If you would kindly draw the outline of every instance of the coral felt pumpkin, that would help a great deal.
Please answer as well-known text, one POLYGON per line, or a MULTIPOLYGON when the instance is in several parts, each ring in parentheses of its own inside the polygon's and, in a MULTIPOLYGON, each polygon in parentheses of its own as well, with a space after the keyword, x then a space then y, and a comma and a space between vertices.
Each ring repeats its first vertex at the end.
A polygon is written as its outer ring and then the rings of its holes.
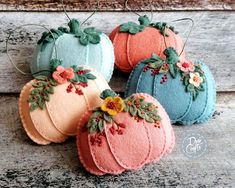
POLYGON ((179 123, 185 125, 196 123, 201 123, 207 121, 212 116, 215 109, 216 92, 214 79, 208 67, 203 62, 192 63, 191 61, 179 62, 177 57, 177 53, 171 48, 164 50, 167 57, 165 62, 159 57, 155 55, 148 59, 144 60, 137 65, 130 75, 126 88, 125 95, 128 96, 137 92, 144 92, 149 94, 156 98, 163 106, 166 110, 170 118, 173 123, 179 123), (172 55, 166 52, 171 50, 172 55))
MULTIPOLYGON (((164 49, 165 51, 164 34, 167 46, 172 47, 176 49, 179 54, 183 48, 183 44, 182 39, 178 36, 174 30, 174 28, 169 26, 165 23, 159 23, 161 22, 151 24, 147 17, 145 16, 139 18, 140 26, 132 22, 127 23, 117 27, 113 30, 109 36, 113 43, 116 60, 115 58, 115 64, 118 68, 124 72, 130 72, 135 66, 138 62, 151 56, 152 52, 163 58, 164 57, 163 53, 164 49), (141 20, 145 20, 146 21, 142 23, 141 20), (138 31, 138 27, 140 28, 138 31)), ((180 55, 183 60, 185 58, 184 52, 180 55)))
MULTIPOLYGON (((98 175, 102 175, 107 173, 112 174, 119 174, 126 170, 137 170, 146 164, 158 161, 163 156, 171 152, 175 140, 173 130, 171 126, 169 118, 162 106, 154 98, 147 94, 139 93, 140 94, 135 94, 124 100, 124 110, 111 117, 108 111, 96 110, 91 113, 85 114, 81 121, 84 122, 78 124, 83 125, 86 121, 87 123, 86 127, 78 127, 77 138, 77 144, 80 161, 88 172, 98 175)), ((109 109, 111 107, 110 104, 106 104, 109 109)), ((114 103, 113 107, 118 105, 114 103)))
POLYGON ((68 67, 72 65, 87 65, 94 68, 102 74, 108 82, 111 78, 112 74, 114 65, 114 52, 112 43, 108 37, 103 33, 96 31, 93 27, 86 28, 82 31, 77 20, 73 19, 68 23, 70 29, 59 27, 56 31, 56 29, 49 30, 52 32, 44 32, 35 50, 33 60, 31 63, 31 72, 34 73, 43 70, 48 70, 50 60, 55 58, 63 60, 63 66, 68 67))
POLYGON ((52 142, 58 143, 64 141, 69 136, 76 135, 77 123, 84 113, 100 105, 102 101, 98 97, 103 90, 109 88, 108 84, 100 74, 93 69, 85 66, 81 67, 73 67, 74 73, 72 71, 73 80, 70 79, 69 74, 70 68, 64 68, 64 72, 61 72, 61 65, 53 74, 53 78, 49 78, 45 76, 39 76, 25 85, 21 92, 19 100, 19 111, 23 126, 26 132, 31 139, 38 144, 46 145, 52 142), (67 82, 59 83, 63 78, 66 79, 69 77, 67 82))

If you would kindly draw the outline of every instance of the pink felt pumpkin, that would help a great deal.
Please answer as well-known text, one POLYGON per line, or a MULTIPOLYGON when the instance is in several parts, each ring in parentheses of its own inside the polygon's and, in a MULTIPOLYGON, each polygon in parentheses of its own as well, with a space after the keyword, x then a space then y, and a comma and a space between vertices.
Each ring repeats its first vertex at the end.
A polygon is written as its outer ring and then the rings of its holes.
POLYGON ((137 170, 146 164, 158 161, 163 155, 170 153, 174 145, 175 140, 173 130, 171 126, 169 118, 162 106, 152 97, 150 95, 141 93, 132 95, 124 100, 107 90, 106 90, 100 95, 104 100, 103 104, 100 108, 96 108, 92 113, 86 112, 79 123, 81 125, 86 123, 86 126, 82 126, 78 127, 77 138, 77 146, 80 160, 86 170, 93 174, 99 175, 108 174, 119 174, 126 170, 137 170))

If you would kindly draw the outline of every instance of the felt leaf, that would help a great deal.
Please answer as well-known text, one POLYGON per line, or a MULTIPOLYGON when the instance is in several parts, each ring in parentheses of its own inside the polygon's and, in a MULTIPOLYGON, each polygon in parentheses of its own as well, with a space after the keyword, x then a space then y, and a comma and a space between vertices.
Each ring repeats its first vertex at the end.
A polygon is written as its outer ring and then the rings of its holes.
POLYGON ((74 34, 76 34, 79 30, 80 25, 79 21, 75 19, 71 19, 68 24, 69 28, 70 28, 70 32, 74 34))
POLYGON ((93 44, 98 44, 99 43, 101 39, 99 35, 95 34, 89 35, 90 37, 89 38, 89 42, 93 44))
POLYGON ((31 103, 30 108, 30 112, 34 111, 37 107, 38 109, 38 105, 35 101, 35 103, 31 103))
POLYGON ((102 119, 100 122, 99 120, 98 126, 98 130, 101 132, 103 132, 104 126, 104 121, 102 119))
POLYGON ((103 118, 104 116, 105 121, 109 122, 107 123, 112 123, 113 120, 112 117, 104 113, 103 118))
POLYGON ((137 112, 137 108, 134 106, 130 106, 129 111, 131 115, 131 116, 135 116, 137 112))
POLYGON ((69 33, 69 32, 68 28, 62 27, 58 27, 58 30, 62 32, 63 33, 69 33))
POLYGON ((84 46, 88 45, 89 41, 88 36, 86 35, 84 35, 80 37, 79 40, 80 44, 84 45, 84 46))
POLYGON ((38 76, 34 78, 38 81, 47 81, 48 78, 45 76, 38 76))
POLYGON ((89 27, 87 28, 86 28, 82 31, 87 34, 92 34, 96 33, 95 28, 93 27, 89 27))
POLYGON ((50 69, 52 72, 56 71, 56 68, 61 65, 62 65, 62 60, 56 59, 51 59, 50 62, 50 69))
POLYGON ((163 51, 165 52, 163 52, 166 57, 166 62, 169 64, 175 64, 179 61, 179 57, 175 49, 171 47, 168 47, 168 48, 163 51))
POLYGON ((145 119, 145 113, 142 111, 138 109, 137 112, 138 116, 143 119, 145 119))
POLYGON ((173 64, 169 64, 169 70, 170 74, 174 79, 176 76, 176 72, 174 68, 174 65, 173 64))
POLYGON ((88 81, 86 76, 82 75, 78 75, 78 79, 80 82, 87 83, 88 81))
POLYGON ((104 99, 110 96, 110 97, 114 97, 118 95, 112 90, 108 89, 107 89, 105 90, 100 94, 100 98, 103 99, 104 99))
POLYGON ((83 30, 78 30, 74 36, 78 38, 84 36, 86 36, 86 34, 81 31, 83 30))
POLYGON ((138 20, 140 24, 140 25, 149 26, 150 25, 150 21, 148 17, 145 15, 144 16, 140 16, 138 20))
POLYGON ((192 84, 188 84, 186 88, 186 91, 189 92, 193 92, 194 90, 194 86, 192 84))
POLYGON ((54 88, 52 87, 48 87, 47 89, 46 87, 46 92, 50 94, 53 94, 54 92, 54 88))
POLYGON ((96 75, 95 77, 93 74, 89 73, 87 75, 86 73, 86 78, 89 79, 93 80, 96 79, 96 75))
POLYGON ((135 34, 144 30, 145 26, 144 28, 144 25, 139 25, 133 22, 127 22, 129 23, 122 24, 120 27, 119 31, 122 32, 129 32, 131 34, 135 34))

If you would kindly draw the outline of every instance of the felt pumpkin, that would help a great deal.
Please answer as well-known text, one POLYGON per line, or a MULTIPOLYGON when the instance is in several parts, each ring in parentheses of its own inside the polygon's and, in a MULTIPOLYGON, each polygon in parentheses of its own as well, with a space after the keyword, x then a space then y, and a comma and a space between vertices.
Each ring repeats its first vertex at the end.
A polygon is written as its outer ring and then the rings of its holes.
MULTIPOLYGON (((109 36, 113 43, 116 60, 115 58, 115 66, 124 72, 130 72, 138 62, 151 56, 152 53, 154 53, 163 58, 164 58, 163 52, 166 46, 174 47, 179 54, 183 48, 183 43, 181 38, 177 34, 173 27, 168 25, 168 24, 163 22, 151 23, 147 16, 142 16, 138 18, 140 23, 139 25, 133 22, 129 22, 121 25, 117 27, 113 30, 109 36), (166 43, 165 45, 164 39, 164 35, 166 43)), ((180 58, 184 59, 186 57, 183 51, 180 58)))
POLYGON ((43 70, 48 70, 50 60, 55 58, 63 60, 63 66, 68 67, 72 65, 87 65, 94 68, 102 74, 107 81, 109 81, 112 75, 114 64, 114 52, 112 43, 108 37, 108 36, 103 33, 99 32, 92 27, 86 28, 83 30, 81 29, 77 20, 73 19, 68 23, 70 29, 61 27, 57 29, 51 29, 50 32, 44 32, 41 38, 38 42, 31 65, 31 72, 34 73, 43 70))
POLYGON ((101 97, 104 101, 101 107, 97 108, 91 113, 87 112, 81 119, 80 125, 87 124, 84 126, 79 126, 77 134, 77 144, 79 157, 81 162, 87 171, 95 175, 114 174, 112 175, 119 174, 126 170, 137 170, 146 164, 156 162, 163 156, 171 152, 174 146, 175 140, 174 133, 170 123, 170 120, 166 112, 157 100, 147 94, 140 93, 132 95, 124 100, 118 96, 113 92, 109 90, 105 90, 101 95, 101 97))
POLYGON ((52 77, 39 76, 25 85, 21 92, 19 100, 19 112, 23 126, 26 132, 31 139, 38 144, 45 145, 52 142, 59 143, 64 141, 69 136, 76 135, 77 123, 78 121, 84 113, 100 105, 102 101, 99 97, 100 93, 105 89, 109 88, 109 86, 101 75, 93 69, 86 66, 78 67, 74 66, 70 68, 65 68, 61 66, 62 63, 58 60, 52 60, 53 66, 53 72, 52 77))
POLYGON ((142 61, 137 65, 130 75, 126 88, 125 95, 128 96, 137 92, 144 92, 149 94, 156 98, 163 106, 166 110, 173 124, 174 123, 179 123, 185 125, 189 125, 195 123, 201 123, 206 121, 213 115, 215 108, 216 94, 214 78, 208 67, 200 61, 193 64, 191 61, 186 60, 183 62, 179 62, 179 57, 176 51, 172 48, 167 48, 164 52, 166 61, 165 60, 153 53, 152 57, 142 61))

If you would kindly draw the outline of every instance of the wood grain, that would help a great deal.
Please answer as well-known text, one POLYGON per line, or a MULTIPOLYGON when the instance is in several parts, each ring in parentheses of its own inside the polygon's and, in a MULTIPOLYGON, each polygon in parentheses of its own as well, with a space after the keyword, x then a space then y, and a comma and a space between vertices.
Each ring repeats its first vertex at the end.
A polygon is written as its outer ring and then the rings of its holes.
POLYGON ((137 171, 124 173, 118 176, 114 176, 108 175, 100 177, 92 176, 84 170, 78 159, 76 147, 75 143, 75 139, 71 139, 62 144, 54 144, 46 146, 37 146, 29 139, 22 128, 18 113, 17 105, 18 95, 0 95, 0 104, 8 104, 6 105, 0 105, 0 133, 1 137, 0 142, 0 183, 1 187, 72 187, 147 187, 184 187, 233 187, 235 174, 235 136, 235 126, 233 126, 235 119, 235 94, 220 94, 217 101, 216 112, 214 116, 209 122, 202 125, 184 126, 173 126, 176 137, 176 145, 172 153, 155 164, 147 165, 143 168, 137 171), (187 158, 181 150, 182 141, 184 137, 191 133, 199 133, 207 140, 208 146, 205 155, 196 159, 187 158))
MULTIPOLYGON (((177 18, 190 17, 194 19, 195 23, 195 27, 186 46, 187 57, 192 60, 201 59, 210 67, 215 77, 217 84, 217 91, 235 91, 235 42, 235 12, 169 12, 165 13, 154 13, 154 21, 169 21, 177 18)), ((5 40, 11 30, 20 25, 30 23, 36 23, 45 25, 48 27, 57 27, 66 24, 67 20, 63 13, 26 13, 6 12, 4 13, 0 13, 0 23, 1 27, 0 34, 0 93, 18 93, 25 83, 29 81, 32 77, 28 76, 23 76, 17 72, 15 70, 9 63, 7 58, 5 46, 5 40)), ((26 27, 20 29, 11 37, 9 49, 12 57, 19 67, 25 71, 29 71, 29 65, 36 42, 44 30, 39 27, 26 27)), ((105 13, 98 13, 85 24, 91 26, 93 26, 106 33, 110 33, 114 27, 124 22, 137 20, 137 16, 131 13, 121 13, 107 12, 105 13)), ((114 76, 111 81, 111 87, 118 92, 123 92, 128 75, 115 70, 114 76)), ((181 34, 184 40, 189 28, 189 23, 178 23, 174 25, 181 34)), ((71 13, 70 16, 74 18, 78 18, 83 21, 90 13, 71 13)))
MULTIPOLYGON (((206 0, 208 1, 202 0, 174 0, 170 1, 160 0, 153 0, 152 7, 153 5, 154 10, 235 10, 235 1, 231 0, 206 0)), ((20 1, 16 0, 0 0, 0 10, 23 11, 61 11, 62 9, 61 0, 21 0, 20 1)), ((97 5, 97 0, 64 0, 66 9, 72 11, 92 11, 96 9, 97 5)), ((125 8, 124 4, 125 0, 100 0, 100 11, 123 11, 125 8)), ((129 0, 128 6, 133 10, 151 10, 148 0, 129 0)))

